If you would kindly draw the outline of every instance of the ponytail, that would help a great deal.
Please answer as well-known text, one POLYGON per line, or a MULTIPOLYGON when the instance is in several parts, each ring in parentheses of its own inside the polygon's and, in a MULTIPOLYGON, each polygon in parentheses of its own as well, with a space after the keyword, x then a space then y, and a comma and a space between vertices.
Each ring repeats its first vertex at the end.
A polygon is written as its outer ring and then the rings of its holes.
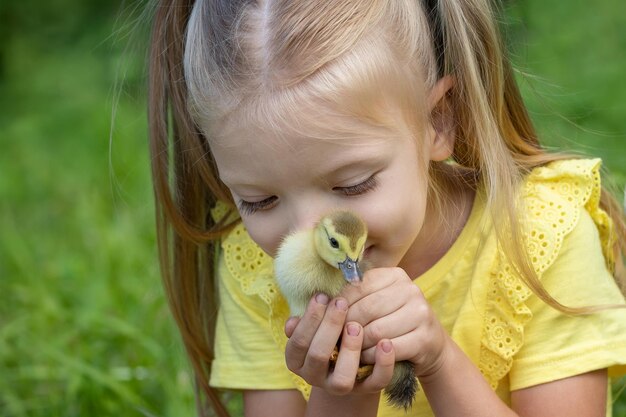
POLYGON ((218 200, 229 201, 229 195, 220 183, 205 140, 196 128, 187 111, 187 93, 182 65, 184 50, 185 31, 193 4, 192 0, 158 1, 153 23, 149 65, 149 131, 160 267, 168 302, 182 337, 186 351, 193 367, 196 383, 198 415, 207 416, 206 399, 219 417, 229 416, 216 391, 209 386, 217 306, 213 275, 216 240, 232 226, 212 221, 208 209, 218 200))

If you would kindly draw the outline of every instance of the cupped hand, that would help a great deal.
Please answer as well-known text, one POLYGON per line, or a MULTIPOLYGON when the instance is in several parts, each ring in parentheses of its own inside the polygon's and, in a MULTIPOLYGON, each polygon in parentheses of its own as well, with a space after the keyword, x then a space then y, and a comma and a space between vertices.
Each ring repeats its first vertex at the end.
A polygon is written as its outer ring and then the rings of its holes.
POLYGON ((334 395, 344 395, 350 393, 369 393, 378 392, 388 384, 392 377, 395 360, 395 351, 392 343, 388 339, 379 340, 371 361, 374 365, 373 373, 362 382, 355 382, 360 360, 364 337, 363 327, 357 322, 347 321, 348 303, 343 297, 331 300, 324 294, 319 294, 312 298, 303 317, 291 317, 285 325, 285 332, 288 338, 285 355, 287 367, 311 385, 319 387, 334 395), (330 357, 341 335, 339 353, 334 368, 330 370, 330 357))
POLYGON ((364 327, 361 359, 363 363, 374 363, 378 345, 379 340, 389 339, 393 342, 396 361, 408 360, 414 363, 417 377, 433 374, 440 367, 445 355, 446 345, 450 340, 419 288, 401 268, 375 268, 366 272, 363 282, 357 286, 347 286, 340 294, 347 299, 350 305, 346 318, 348 322, 360 323, 364 327))

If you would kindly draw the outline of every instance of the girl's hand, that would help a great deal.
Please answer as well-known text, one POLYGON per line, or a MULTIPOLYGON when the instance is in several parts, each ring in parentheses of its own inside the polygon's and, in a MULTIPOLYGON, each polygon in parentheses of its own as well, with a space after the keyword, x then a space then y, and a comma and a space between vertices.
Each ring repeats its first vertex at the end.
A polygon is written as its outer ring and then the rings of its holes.
POLYGON ((386 339, 374 342, 378 348, 371 358, 374 365, 373 373, 363 382, 356 384, 355 380, 360 360, 364 334, 362 326, 356 322, 345 322, 349 304, 342 297, 330 301, 325 294, 319 294, 312 298, 303 317, 289 319, 285 326, 285 332, 289 340, 286 347, 286 363, 289 369, 311 385, 322 388, 330 394, 343 395, 350 393, 371 393, 379 391, 388 384, 392 376, 395 357, 393 346, 390 341, 386 339), (330 370, 330 357, 341 334, 341 343, 334 369, 330 370))
POLYGON ((435 373, 442 365, 450 339, 431 309, 417 285, 416 286, 402 268, 376 268, 366 272, 363 282, 358 286, 348 286, 341 292, 351 305, 345 320, 360 323, 364 328, 363 349, 361 360, 365 363, 371 363, 375 361, 377 343, 383 339, 390 339, 393 343, 396 361, 409 360, 415 365, 416 376, 424 377, 435 373))

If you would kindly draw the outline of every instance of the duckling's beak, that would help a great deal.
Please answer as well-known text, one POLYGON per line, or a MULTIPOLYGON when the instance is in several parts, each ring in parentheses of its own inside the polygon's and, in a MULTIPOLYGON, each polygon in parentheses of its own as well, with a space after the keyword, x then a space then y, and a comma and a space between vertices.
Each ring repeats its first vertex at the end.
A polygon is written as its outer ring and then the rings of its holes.
POLYGON ((348 256, 344 261, 338 263, 340 269, 343 274, 345 280, 349 283, 354 285, 358 285, 362 280, 363 275, 358 265, 357 261, 353 260, 348 256))

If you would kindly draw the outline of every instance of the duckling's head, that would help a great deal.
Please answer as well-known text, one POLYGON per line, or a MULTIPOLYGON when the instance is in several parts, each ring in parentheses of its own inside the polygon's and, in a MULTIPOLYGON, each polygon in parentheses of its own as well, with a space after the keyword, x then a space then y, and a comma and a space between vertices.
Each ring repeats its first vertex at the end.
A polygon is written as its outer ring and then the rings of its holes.
POLYGON ((332 266, 341 270, 345 280, 350 283, 356 283, 362 281, 362 273, 360 269, 358 263, 362 258, 367 237, 367 228, 365 223, 355 214, 349 211, 334 211, 322 217, 314 231, 315 237, 315 248, 320 257, 326 262, 332 266))

